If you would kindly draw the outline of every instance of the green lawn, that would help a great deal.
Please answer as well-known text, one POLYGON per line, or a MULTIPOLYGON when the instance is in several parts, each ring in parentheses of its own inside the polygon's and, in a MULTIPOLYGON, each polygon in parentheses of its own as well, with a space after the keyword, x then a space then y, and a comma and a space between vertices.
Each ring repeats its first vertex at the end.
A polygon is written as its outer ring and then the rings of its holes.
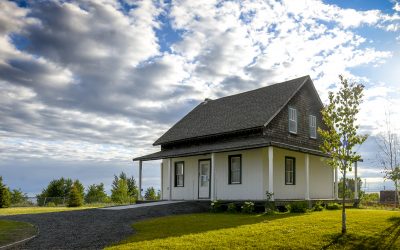
POLYGON ((19 207, 1 208, 0 211, 0 215, 9 215, 28 214, 46 213, 53 212, 70 211, 95 208, 98 206, 84 206, 82 207, 19 207))
POLYGON ((36 234, 37 232, 36 228, 31 224, 23 222, 0 220, 0 247, 11 243, 14 242, 30 237, 36 234))
POLYGON ((341 211, 331 211, 315 212, 297 215, 290 214, 272 215, 213 214, 209 213, 165 217, 142 221, 134 224, 135 234, 124 241, 107 249, 216 249, 231 249, 246 248, 269 249, 273 248, 310 249, 400 249, 400 213, 396 211, 357 209, 348 209, 347 213, 348 225, 348 233, 345 237, 341 237, 341 211))

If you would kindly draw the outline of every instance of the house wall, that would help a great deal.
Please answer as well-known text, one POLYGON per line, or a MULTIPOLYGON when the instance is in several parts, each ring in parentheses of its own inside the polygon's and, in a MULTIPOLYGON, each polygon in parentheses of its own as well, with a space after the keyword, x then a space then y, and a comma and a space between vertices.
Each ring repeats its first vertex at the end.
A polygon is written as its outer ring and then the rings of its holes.
MULTIPOLYGON (((215 175, 216 179, 215 188, 215 199, 222 200, 261 200, 265 199, 265 194, 268 189, 268 148, 263 148, 219 153, 215 153, 215 175), (229 155, 242 154, 242 184, 228 184, 228 159, 229 155)), ((306 194, 305 165, 305 153, 282 149, 274 147, 274 199, 304 199, 306 194), (285 156, 295 157, 296 161, 296 185, 285 185, 285 156)), ((325 162, 322 157, 310 155, 309 171, 310 175, 309 181, 310 195, 310 199, 328 199, 333 198, 333 171, 325 162)), ((198 199, 198 161, 201 159, 210 159, 212 155, 208 155, 173 158, 173 164, 178 161, 184 161, 184 187, 174 187, 174 174, 172 180, 172 200, 194 200, 198 199)), ((169 200, 169 160, 163 160, 162 175, 162 199, 169 200)))
MULTIPOLYGON (((305 155, 304 153, 278 148, 274 147, 273 155, 274 159, 274 199, 305 199, 306 195, 305 155), (296 166, 295 185, 285 185, 285 158, 286 156, 295 158, 296 166)), ((332 168, 327 165, 324 157, 309 155, 309 189, 310 199, 330 199, 334 197, 333 189, 334 187, 334 177, 332 168)), ((268 171, 267 171, 266 178, 267 176, 266 183, 268 183, 268 171)))

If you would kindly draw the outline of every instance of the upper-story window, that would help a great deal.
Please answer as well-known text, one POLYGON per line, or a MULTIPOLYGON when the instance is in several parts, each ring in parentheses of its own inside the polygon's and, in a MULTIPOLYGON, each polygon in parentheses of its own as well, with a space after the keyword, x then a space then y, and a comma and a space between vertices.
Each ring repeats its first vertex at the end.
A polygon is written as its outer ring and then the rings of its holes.
POLYGON ((295 108, 291 107, 289 107, 289 132, 292 133, 297 134, 297 110, 295 108))
POLYGON ((309 126, 310 134, 310 138, 312 138, 316 139, 317 135, 317 131, 316 127, 317 129, 316 122, 316 116, 314 115, 310 115, 309 118, 309 126))

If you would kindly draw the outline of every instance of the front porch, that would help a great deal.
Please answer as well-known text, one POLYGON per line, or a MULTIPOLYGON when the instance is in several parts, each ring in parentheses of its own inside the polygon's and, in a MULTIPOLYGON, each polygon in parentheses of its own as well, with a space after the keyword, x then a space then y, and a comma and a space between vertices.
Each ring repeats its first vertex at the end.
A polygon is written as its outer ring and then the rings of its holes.
MULTIPOLYGON (((213 152, 199 155, 170 157, 162 160, 160 169, 161 173, 161 200, 247 200, 262 201, 266 199, 266 191, 273 193, 275 201, 300 200, 336 200, 338 196, 338 172, 325 165, 324 157, 306 152, 302 152, 270 146, 259 148, 221 152, 213 152), (230 183, 228 158, 233 155, 241 155, 240 183, 230 183), (290 156, 296 160, 296 182, 290 185, 285 182, 285 156, 290 156), (177 182, 177 168, 177 164, 182 164, 182 181, 177 182), (205 167, 206 171, 201 172, 205 167)), ((139 160, 139 185, 140 191, 142 186, 142 176, 143 160, 139 160)))

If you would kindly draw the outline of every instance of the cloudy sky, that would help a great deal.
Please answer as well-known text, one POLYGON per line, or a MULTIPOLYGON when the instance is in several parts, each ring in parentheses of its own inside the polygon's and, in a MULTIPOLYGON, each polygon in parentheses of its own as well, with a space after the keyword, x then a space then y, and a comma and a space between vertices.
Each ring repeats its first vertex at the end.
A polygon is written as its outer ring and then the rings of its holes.
MULTIPOLYGON (((109 187, 114 173, 124 171, 137 177, 137 166, 132 163, 131 158, 159 150, 151 145, 167 129, 206 97, 215 98, 257 88, 303 75, 310 75, 323 101, 338 82, 339 73, 366 85, 365 98, 359 120, 363 132, 371 135, 367 142, 358 149, 365 160, 360 171, 362 178, 367 178, 367 187, 379 189, 385 185, 376 158, 375 136, 382 127, 385 109, 391 110, 393 121, 400 121, 400 81, 398 75, 400 68, 400 3, 395 1, 356 0, 352 1, 206 1, 139 1, 127 0, 55 1, 0 1, 0 173, 11 188, 21 188, 30 195, 38 193, 52 179, 62 177, 78 178, 86 185, 103 182, 109 187)), ((159 186, 159 161, 144 162, 144 186, 159 186)))

